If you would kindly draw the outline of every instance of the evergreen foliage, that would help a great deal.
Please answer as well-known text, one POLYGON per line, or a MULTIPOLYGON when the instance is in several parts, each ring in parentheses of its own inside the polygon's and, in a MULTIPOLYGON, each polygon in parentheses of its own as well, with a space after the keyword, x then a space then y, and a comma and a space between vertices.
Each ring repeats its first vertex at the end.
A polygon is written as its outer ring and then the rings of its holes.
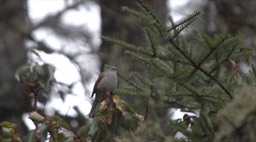
MULTIPOLYGON (((164 135, 158 137, 154 137, 154 140, 159 141, 165 140, 166 136, 174 137, 179 133, 183 134, 183 137, 173 139, 173 141, 212 141, 216 138, 216 133, 220 128, 217 116, 218 112, 224 108, 228 104, 233 101, 234 97, 239 94, 240 90, 246 86, 255 87, 255 75, 252 71, 248 74, 244 74, 239 71, 240 65, 235 61, 248 59, 255 51, 241 51, 239 45, 243 40, 241 35, 232 36, 225 34, 221 34, 211 37, 204 33, 194 32, 193 38, 187 38, 183 31, 187 29, 190 24, 197 18, 200 13, 198 12, 191 13, 179 21, 175 22, 170 18, 170 26, 166 28, 165 24, 160 22, 149 8, 140 1, 139 2, 143 12, 138 11, 124 6, 123 10, 131 14, 140 19, 144 26, 145 33, 145 37, 148 41, 147 47, 143 47, 122 41, 116 38, 103 36, 102 38, 125 49, 125 53, 138 60, 145 63, 145 72, 149 72, 147 76, 143 73, 135 72, 131 73, 129 77, 121 74, 120 77, 126 81, 129 85, 117 90, 118 93, 124 95, 132 95, 136 97, 141 96, 145 97, 149 100, 156 100, 151 104, 149 111, 154 111, 153 109, 177 108, 187 112, 192 112, 189 114, 185 114, 182 120, 171 120, 166 113, 165 117, 160 115, 156 117, 164 118, 166 124, 164 130, 164 135)), ((228 141, 233 132, 225 135, 223 139, 228 141)), ((136 133, 132 136, 136 139, 136 133)), ((243 116, 245 120, 247 115, 243 116)), ((225 112, 227 116, 229 112, 225 112)), ((252 92, 248 93, 252 95, 252 92)))

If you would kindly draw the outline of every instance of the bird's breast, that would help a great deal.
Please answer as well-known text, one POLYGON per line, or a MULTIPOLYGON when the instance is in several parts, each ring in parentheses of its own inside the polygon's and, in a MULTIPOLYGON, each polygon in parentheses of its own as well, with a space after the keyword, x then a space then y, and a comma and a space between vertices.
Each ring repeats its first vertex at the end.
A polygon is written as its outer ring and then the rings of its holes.
POLYGON ((117 83, 118 79, 116 73, 106 73, 100 82, 97 88, 98 91, 114 91, 117 86, 117 83))

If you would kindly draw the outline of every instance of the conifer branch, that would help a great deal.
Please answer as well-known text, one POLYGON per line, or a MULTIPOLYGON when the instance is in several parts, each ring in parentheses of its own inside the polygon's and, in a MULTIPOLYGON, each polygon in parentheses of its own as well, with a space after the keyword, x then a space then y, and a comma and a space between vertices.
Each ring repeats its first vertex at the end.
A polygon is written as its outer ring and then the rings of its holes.
POLYGON ((151 19, 150 19, 140 12, 137 11, 126 6, 124 6, 123 5, 122 10, 131 14, 138 18, 144 23, 146 24, 151 23, 151 19))
POLYGON ((227 38, 226 37, 224 38, 213 48, 211 48, 211 49, 208 53, 201 61, 198 65, 199 68, 206 60, 217 48, 221 46, 222 42, 223 44, 224 42, 227 38))
MULTIPOLYGON (((172 97, 197 97, 199 96, 195 95, 193 93, 191 94, 181 94, 183 95, 179 94, 169 95, 172 97)), ((219 100, 221 98, 213 96, 209 95, 200 95, 201 98, 206 98, 219 100)))
POLYGON ((237 46, 233 46, 231 50, 225 59, 215 66, 209 73, 211 74, 221 65, 228 61, 228 60, 234 51, 236 47, 237 46))
POLYGON ((161 59, 159 60, 167 61, 171 61, 175 63, 179 63, 185 65, 192 65, 189 63, 181 60, 170 58, 172 57, 168 57, 168 58, 164 56, 158 55, 155 57, 161 59))
POLYGON ((185 17, 187 18, 184 18, 181 20, 175 23, 174 22, 172 19, 170 19, 172 24, 173 24, 171 28, 166 30, 168 31, 166 32, 171 32, 169 31, 176 29, 180 26, 187 23, 189 21, 194 21, 194 18, 198 16, 200 13, 201 12, 196 11, 195 12, 187 16, 185 17))
MULTIPOLYGON (((187 79, 191 77, 192 75, 193 77, 193 75, 201 66, 206 60, 209 56, 210 57, 211 54, 220 46, 221 46, 221 45, 226 39, 227 38, 223 38, 214 48, 209 48, 211 49, 205 57, 201 60, 197 66, 185 79, 187 79)), ((217 65, 216 67, 218 67, 217 65)), ((211 75, 211 72, 210 73, 211 75)))
POLYGON ((194 90, 185 85, 186 84, 178 81, 176 81, 178 84, 182 86, 189 91, 198 97, 200 97, 200 95, 194 90))
POLYGON ((104 36, 100 37, 104 40, 114 43, 118 45, 120 45, 120 47, 124 47, 131 51, 134 51, 145 55, 152 56, 152 52, 148 50, 145 50, 144 47, 137 46, 123 41, 115 38, 113 38, 106 36, 104 36))
POLYGON ((194 20, 192 20, 188 22, 180 28, 174 30, 176 31, 174 35, 173 34, 172 39, 176 38, 182 31, 186 29, 189 25, 193 23, 194 20))
POLYGON ((150 29, 146 28, 146 32, 150 41, 153 53, 152 56, 155 57, 156 57, 156 49, 155 44, 153 40, 153 36, 149 30, 150 29))
POLYGON ((189 106, 185 105, 181 103, 179 103, 176 101, 167 100, 163 100, 163 102, 169 105, 170 107, 175 108, 183 109, 190 110, 194 110, 199 109, 197 107, 189 106))
POLYGON ((145 77, 140 74, 136 72, 132 72, 132 75, 137 78, 140 82, 149 88, 151 87, 153 83, 149 80, 145 78, 145 77))
POLYGON ((180 53, 192 64, 194 68, 196 68, 211 79, 218 84, 219 87, 228 95, 230 99, 233 99, 233 95, 227 90, 225 86, 220 83, 219 80, 218 80, 213 76, 203 69, 196 64, 187 54, 183 52, 173 40, 173 39, 170 38, 169 40, 175 49, 180 53))
POLYGON ((160 21, 156 16, 156 14, 155 16, 151 9, 148 8, 143 2, 143 0, 137 0, 137 1, 141 6, 144 10, 146 10, 147 13, 151 16, 154 21, 153 24, 157 29, 159 32, 161 36, 165 37, 164 31, 162 27, 164 27, 160 25, 162 25, 160 21))
POLYGON ((139 86, 130 81, 120 74, 118 72, 118 76, 125 81, 135 88, 141 91, 144 91, 139 87, 137 87, 139 86))

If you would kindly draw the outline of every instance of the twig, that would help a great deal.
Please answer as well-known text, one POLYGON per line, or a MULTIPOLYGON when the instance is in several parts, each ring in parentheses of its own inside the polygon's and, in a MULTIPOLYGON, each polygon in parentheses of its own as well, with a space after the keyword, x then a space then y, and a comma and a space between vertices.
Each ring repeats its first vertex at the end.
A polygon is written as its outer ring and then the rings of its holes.
POLYGON ((227 39, 225 38, 224 38, 213 48, 211 48, 210 52, 204 57, 198 65, 199 68, 206 60, 213 52, 214 51, 223 43, 225 43, 223 42, 227 39))
POLYGON ((207 76, 218 84, 219 87, 228 95, 230 99, 233 99, 233 95, 218 81, 220 80, 218 80, 213 76, 209 73, 200 67, 186 54, 182 51, 174 41, 170 38, 169 40, 176 50, 180 52, 182 55, 183 56, 192 64, 194 68, 196 68, 207 76))
POLYGON ((161 23, 158 19, 152 12, 149 8, 145 6, 142 0, 137 0, 137 1, 142 7, 143 8, 148 12, 146 13, 150 13, 149 14, 153 19, 154 20, 156 21, 154 22, 153 23, 155 27, 156 27, 159 32, 161 36, 165 37, 163 31, 162 31, 160 26, 158 26, 162 24, 161 23))
POLYGON ((132 86, 141 91, 144 91, 142 89, 135 84, 130 81, 120 74, 118 72, 118 76, 132 86))
POLYGON ((190 110, 194 110, 198 109, 198 108, 190 106, 187 106, 177 102, 177 101, 163 100, 163 103, 164 101, 167 105, 168 104, 173 108, 185 109, 190 110))
POLYGON ((232 54, 236 46, 233 46, 232 50, 231 50, 226 58, 221 62, 219 63, 221 64, 216 65, 210 72, 211 75, 218 67, 226 62, 232 54))
MULTIPOLYGON (((224 42, 226 38, 224 39, 217 44, 214 48, 211 48, 210 52, 204 57, 193 71, 186 77, 185 76, 185 80, 186 80, 192 76, 193 76, 193 75, 200 67, 206 60, 213 52, 215 50, 224 42)), ((210 73, 211 75, 211 72, 210 73)))

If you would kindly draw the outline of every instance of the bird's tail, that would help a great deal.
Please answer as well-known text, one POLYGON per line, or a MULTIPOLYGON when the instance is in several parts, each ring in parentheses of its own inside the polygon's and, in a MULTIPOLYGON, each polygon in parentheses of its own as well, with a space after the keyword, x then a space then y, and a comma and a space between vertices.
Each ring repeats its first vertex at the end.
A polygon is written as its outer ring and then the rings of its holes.
POLYGON ((101 102, 99 102, 95 100, 94 101, 92 105, 90 113, 88 114, 89 118, 90 118, 94 117, 95 113, 96 113, 100 106, 101 102))

